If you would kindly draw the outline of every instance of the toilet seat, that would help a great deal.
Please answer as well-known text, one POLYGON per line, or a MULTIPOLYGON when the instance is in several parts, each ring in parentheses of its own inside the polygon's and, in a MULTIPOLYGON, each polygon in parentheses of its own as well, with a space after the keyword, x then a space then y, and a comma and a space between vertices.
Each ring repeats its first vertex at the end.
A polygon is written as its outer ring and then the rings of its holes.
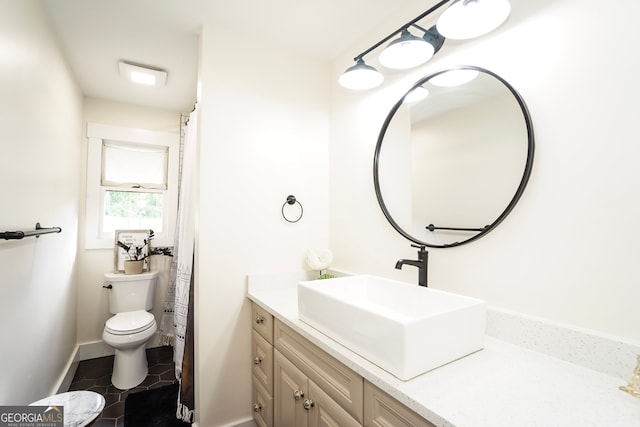
POLYGON ((142 332, 150 328, 154 325, 155 320, 154 315, 146 311, 141 310, 137 311, 119 313, 107 320, 105 326, 105 331, 106 331, 114 335, 128 335, 142 332))

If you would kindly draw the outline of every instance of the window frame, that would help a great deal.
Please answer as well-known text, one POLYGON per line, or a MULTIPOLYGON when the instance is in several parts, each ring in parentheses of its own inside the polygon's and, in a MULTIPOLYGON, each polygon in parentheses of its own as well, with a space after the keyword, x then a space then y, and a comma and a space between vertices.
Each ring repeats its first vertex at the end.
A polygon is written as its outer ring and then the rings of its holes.
MULTIPOLYGON (((104 208, 103 204, 104 193, 108 190, 117 188, 101 185, 103 142, 116 141, 123 144, 159 146, 168 147, 167 189, 132 189, 137 192, 143 192, 150 191, 163 193, 163 232, 156 232, 153 247, 173 246, 176 226, 178 201, 178 180, 180 137, 179 133, 152 131, 143 129, 129 128, 93 123, 87 123, 87 169, 85 231, 85 249, 112 249, 114 245, 115 233, 102 233, 100 226, 104 208)), ((126 191, 128 188, 118 188, 117 191, 126 191)))

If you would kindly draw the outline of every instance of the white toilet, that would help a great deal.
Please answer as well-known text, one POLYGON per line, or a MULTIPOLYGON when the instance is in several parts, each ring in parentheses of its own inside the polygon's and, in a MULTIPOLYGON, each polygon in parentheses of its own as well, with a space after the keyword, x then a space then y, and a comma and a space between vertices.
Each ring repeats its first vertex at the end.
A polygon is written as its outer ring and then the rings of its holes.
POLYGON ((126 390, 135 387, 144 381, 148 373, 148 365, 146 355, 146 344, 154 335, 157 330, 157 324, 153 315, 147 311, 152 309, 157 272, 147 272, 139 274, 131 275, 108 273, 104 275, 109 294, 109 312, 115 315, 106 321, 103 337, 104 342, 115 349, 114 366, 111 380, 113 385, 119 389, 126 390))

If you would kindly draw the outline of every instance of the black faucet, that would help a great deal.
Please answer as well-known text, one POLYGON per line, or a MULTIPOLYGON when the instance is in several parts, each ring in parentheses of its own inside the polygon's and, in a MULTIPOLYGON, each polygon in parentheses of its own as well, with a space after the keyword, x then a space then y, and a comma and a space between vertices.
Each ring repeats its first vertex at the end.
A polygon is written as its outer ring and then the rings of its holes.
POLYGON ((412 243, 411 247, 419 248, 418 253, 418 260, 412 260, 402 259, 398 260, 395 266, 396 269, 401 269, 404 264, 415 266, 419 269, 419 286, 428 287, 427 283, 428 259, 428 252, 426 250, 424 245, 413 245, 412 243))

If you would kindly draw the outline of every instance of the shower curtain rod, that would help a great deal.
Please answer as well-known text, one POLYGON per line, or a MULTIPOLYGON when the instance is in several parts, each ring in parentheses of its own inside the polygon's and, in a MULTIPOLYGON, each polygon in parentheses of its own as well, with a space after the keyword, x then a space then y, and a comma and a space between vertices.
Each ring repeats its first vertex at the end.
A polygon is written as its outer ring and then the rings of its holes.
POLYGON ((63 230, 59 227, 44 228, 40 226, 40 223, 36 223, 35 230, 28 230, 10 231, 0 232, 0 239, 9 240, 17 240, 22 238, 27 237, 35 236, 36 238, 43 234, 59 233, 63 230))

